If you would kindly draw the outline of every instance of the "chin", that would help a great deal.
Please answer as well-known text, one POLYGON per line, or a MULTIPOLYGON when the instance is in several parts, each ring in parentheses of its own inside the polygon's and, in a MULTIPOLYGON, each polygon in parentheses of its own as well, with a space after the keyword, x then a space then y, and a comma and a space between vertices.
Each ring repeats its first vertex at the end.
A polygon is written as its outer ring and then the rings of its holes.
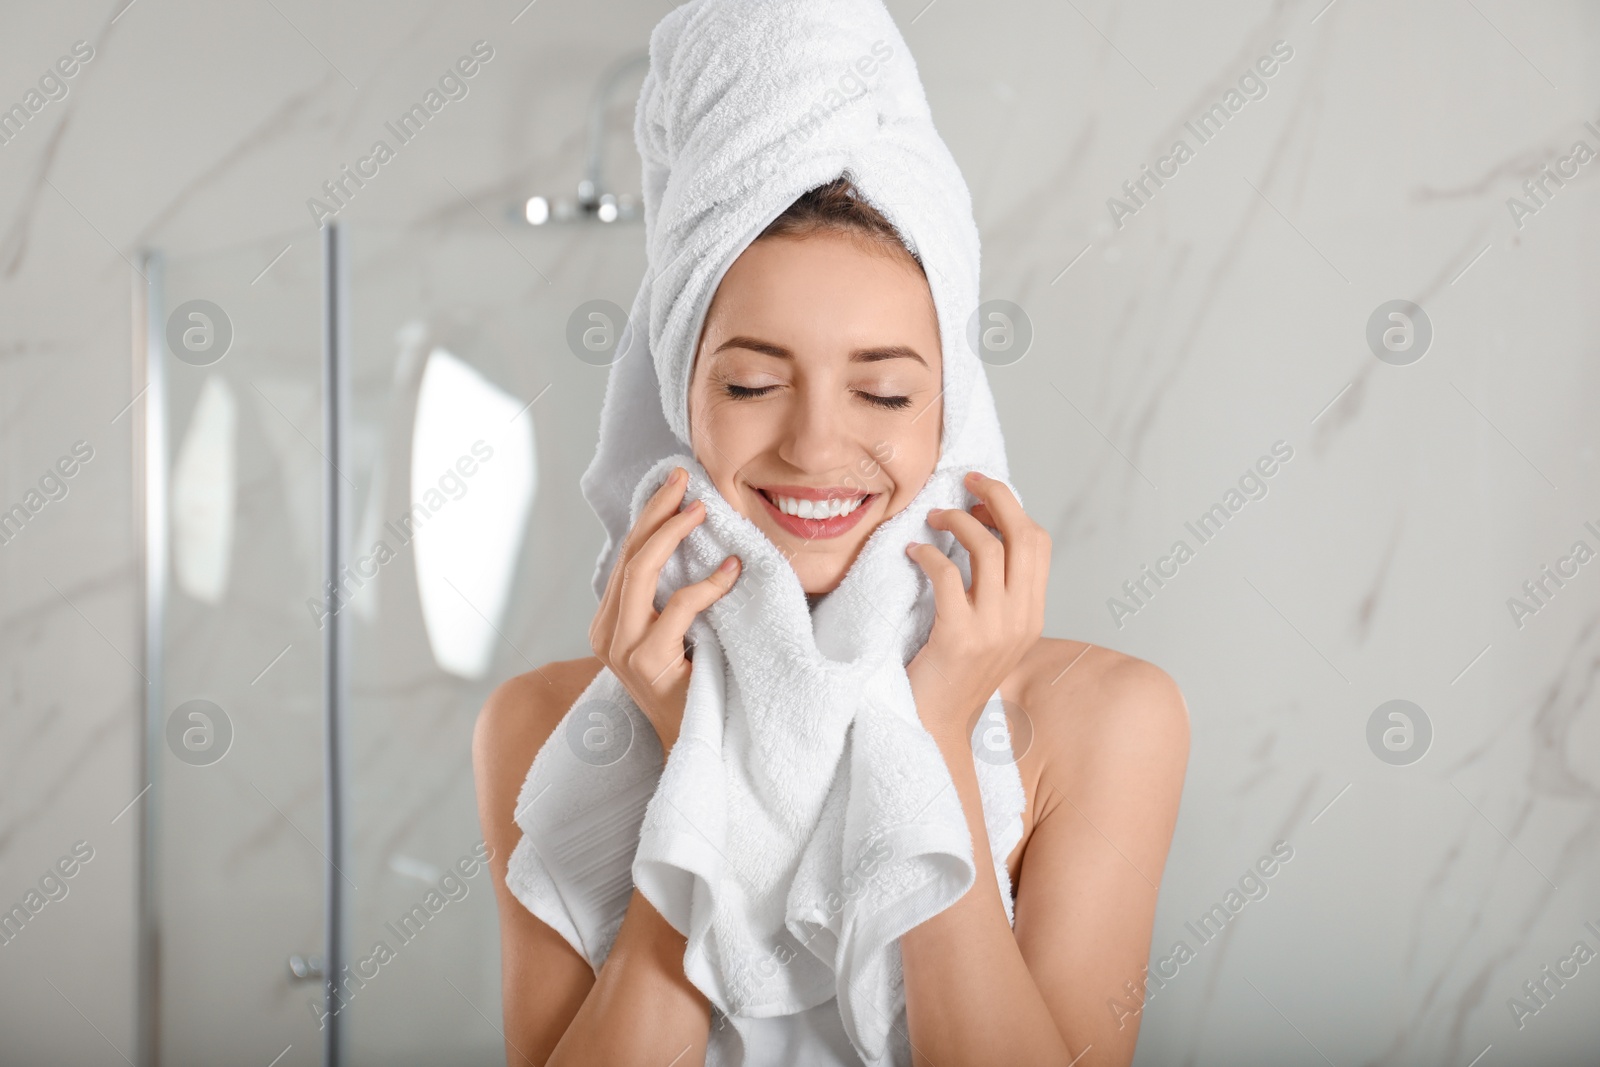
POLYGON ((820 595, 832 592, 840 585, 870 536, 872 529, 865 529, 847 546, 836 544, 826 544, 816 541, 796 543, 793 537, 774 537, 770 531, 769 536, 789 558, 790 564, 799 578, 803 591, 809 595, 820 595))
POLYGON ((797 573, 803 590, 807 595, 818 596, 830 593, 836 589, 842 581, 847 568, 830 567, 826 569, 814 567, 797 568, 797 573))

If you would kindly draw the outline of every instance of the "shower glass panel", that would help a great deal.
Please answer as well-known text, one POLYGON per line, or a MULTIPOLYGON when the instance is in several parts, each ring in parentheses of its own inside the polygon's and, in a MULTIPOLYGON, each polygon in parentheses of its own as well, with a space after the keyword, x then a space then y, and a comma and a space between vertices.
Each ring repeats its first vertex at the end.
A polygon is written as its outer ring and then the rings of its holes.
POLYGON ((642 228, 600 225, 535 228, 502 216, 495 226, 463 206, 461 221, 431 229, 347 227, 351 401, 347 453, 359 492, 350 518, 349 679, 345 775, 348 872, 360 889, 349 894, 344 926, 351 994, 343 1005, 345 1062, 354 1065, 503 1064, 497 915, 476 812, 470 749, 474 716, 496 683, 549 661, 587 654, 587 627, 595 605, 589 582, 602 533, 576 485, 595 444, 606 367, 576 358, 567 342, 569 318, 586 302, 602 298, 627 307, 643 266, 642 228))
POLYGON ((279 1067, 300 1067, 321 1062, 316 1020, 304 1002, 319 989, 316 977, 292 978, 289 956, 320 956, 324 937, 323 882, 322 652, 303 606, 321 571, 321 258, 315 241, 301 240, 262 273, 289 240, 207 253, 172 250, 149 257, 149 394, 140 412, 162 443, 150 449, 145 476, 166 529, 151 571, 151 703, 147 726, 150 791, 130 812, 146 820, 149 953, 142 966, 142 1063, 196 1064, 278 1060, 279 1067))
MULTIPOLYGON (((548 661, 586 655, 593 565, 603 534, 577 487, 596 440, 608 358, 582 343, 621 325, 589 317, 600 300, 628 309, 644 265, 642 228, 632 223, 527 225, 513 212, 463 207, 447 225, 340 227, 348 398, 338 455, 330 458, 323 423, 324 266, 314 234, 224 254, 156 257, 151 343, 189 300, 205 300, 224 310, 233 335, 226 355, 203 367, 162 352, 167 430, 168 563, 153 658, 165 663, 165 692, 150 728, 155 770, 150 835, 160 981, 154 998, 159 1064, 273 1062, 278 1067, 324 1063, 329 1006, 337 1016, 340 1065, 501 1064, 498 922, 476 812, 469 744, 477 711, 496 683, 548 661), (325 841, 324 626, 346 627, 341 848, 325 841), (324 578, 325 461, 334 458, 346 500, 345 570, 331 591, 324 578), (341 856, 343 964, 339 974, 323 975, 327 857, 341 856), (232 734, 223 758, 199 756, 208 731, 232 734), (291 251, 261 270, 292 239, 291 251)), ((205 342, 205 318, 192 321, 191 342, 205 342)))

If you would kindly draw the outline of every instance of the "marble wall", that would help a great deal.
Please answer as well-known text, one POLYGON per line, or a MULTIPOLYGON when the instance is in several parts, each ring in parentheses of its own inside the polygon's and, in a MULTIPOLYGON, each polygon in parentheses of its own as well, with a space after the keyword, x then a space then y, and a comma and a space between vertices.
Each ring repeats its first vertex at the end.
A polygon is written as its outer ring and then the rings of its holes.
MULTIPOLYGON (((1139 1064, 1567 1064, 1596 1047, 1600 970, 1586 965, 1542 1006, 1523 990, 1600 928, 1600 732, 1593 694, 1600 663, 1600 481, 1594 433, 1600 210, 1600 14, 1592 5, 1482 0, 1077 4, 892 1, 942 132, 968 177, 985 246, 984 295, 1024 308, 1035 334, 1025 358, 989 368, 1023 501, 1056 537, 1048 630, 1155 661, 1181 683, 1193 720, 1193 754, 1155 929, 1152 964, 1167 977, 1143 1014, 1139 1064), (1190 931, 1278 841, 1293 854, 1213 938, 1190 931), (1190 529, 1218 503, 1229 517, 1214 533, 1190 529)), ((136 851, 145 802, 158 804, 164 1061, 306 1065, 321 1059, 312 984, 292 981, 285 960, 321 938, 320 646, 306 609, 318 563, 320 251, 311 198, 479 40, 494 53, 455 99, 337 214, 351 236, 355 394, 350 478, 357 508, 388 516, 402 495, 418 325, 531 410, 540 485, 493 665, 483 680, 456 679, 432 662, 410 561, 383 570, 353 628, 351 931, 360 950, 478 842, 467 748, 474 713, 493 680, 584 651, 597 528, 576 488, 593 443, 604 373, 567 350, 566 316, 585 299, 629 304, 643 266, 640 227, 531 229, 505 213, 529 193, 568 194, 580 176, 589 94, 610 64, 639 51, 668 5, 541 3, 199 5, 120 1, 13 9, 0 36, 0 107, 10 107, 66 56, 64 87, 0 148, 0 507, 44 502, 0 548, 0 904, 18 903, 61 862, 65 889, 0 948, 0 1062, 110 1065, 136 1059, 136 851), (213 601, 173 594, 163 700, 209 697, 229 710, 235 747, 209 767, 162 760, 152 792, 139 767, 145 677, 134 433, 144 413, 132 351, 149 251, 160 251, 166 300, 214 299, 237 325, 234 349, 211 368, 174 367, 162 397, 179 440, 209 379, 231 393, 237 461, 227 588, 213 601)), ((495 916, 483 876, 348 1005, 351 1062, 500 1062, 495 916)), ((630 130, 635 71, 608 114, 615 186, 637 189, 630 130)))

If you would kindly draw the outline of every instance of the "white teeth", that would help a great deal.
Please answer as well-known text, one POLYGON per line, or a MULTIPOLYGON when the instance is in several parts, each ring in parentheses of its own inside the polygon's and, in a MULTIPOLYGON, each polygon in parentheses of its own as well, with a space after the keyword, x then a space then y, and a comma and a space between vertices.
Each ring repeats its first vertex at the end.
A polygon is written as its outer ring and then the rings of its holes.
POLYGON ((820 520, 850 514, 864 502, 866 496, 847 498, 832 498, 824 500, 801 499, 775 495, 769 497, 783 513, 802 518, 820 520))

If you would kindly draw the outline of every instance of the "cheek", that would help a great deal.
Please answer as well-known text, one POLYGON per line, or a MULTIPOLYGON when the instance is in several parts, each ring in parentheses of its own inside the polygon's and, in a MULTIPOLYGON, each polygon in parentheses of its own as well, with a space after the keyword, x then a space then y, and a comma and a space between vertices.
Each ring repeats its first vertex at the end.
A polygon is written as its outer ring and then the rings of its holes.
POLYGON ((710 453, 710 457, 701 457, 703 463, 707 460, 726 462, 726 457, 749 453, 752 448, 759 447, 763 426, 763 420, 752 418, 751 405, 742 405, 730 399, 710 398, 700 407, 692 425, 697 445, 704 445, 710 453))
POLYGON ((733 482, 739 471, 755 457, 771 447, 772 419, 757 417, 749 405, 714 397, 699 397, 692 410, 691 439, 694 454, 725 499, 734 502, 733 482))
POLYGON ((922 426, 937 413, 931 411, 914 424, 903 427, 874 446, 873 453, 877 456, 884 472, 895 487, 891 500, 896 506, 908 502, 925 483, 937 465, 940 449, 936 423, 934 433, 923 432, 922 426))

